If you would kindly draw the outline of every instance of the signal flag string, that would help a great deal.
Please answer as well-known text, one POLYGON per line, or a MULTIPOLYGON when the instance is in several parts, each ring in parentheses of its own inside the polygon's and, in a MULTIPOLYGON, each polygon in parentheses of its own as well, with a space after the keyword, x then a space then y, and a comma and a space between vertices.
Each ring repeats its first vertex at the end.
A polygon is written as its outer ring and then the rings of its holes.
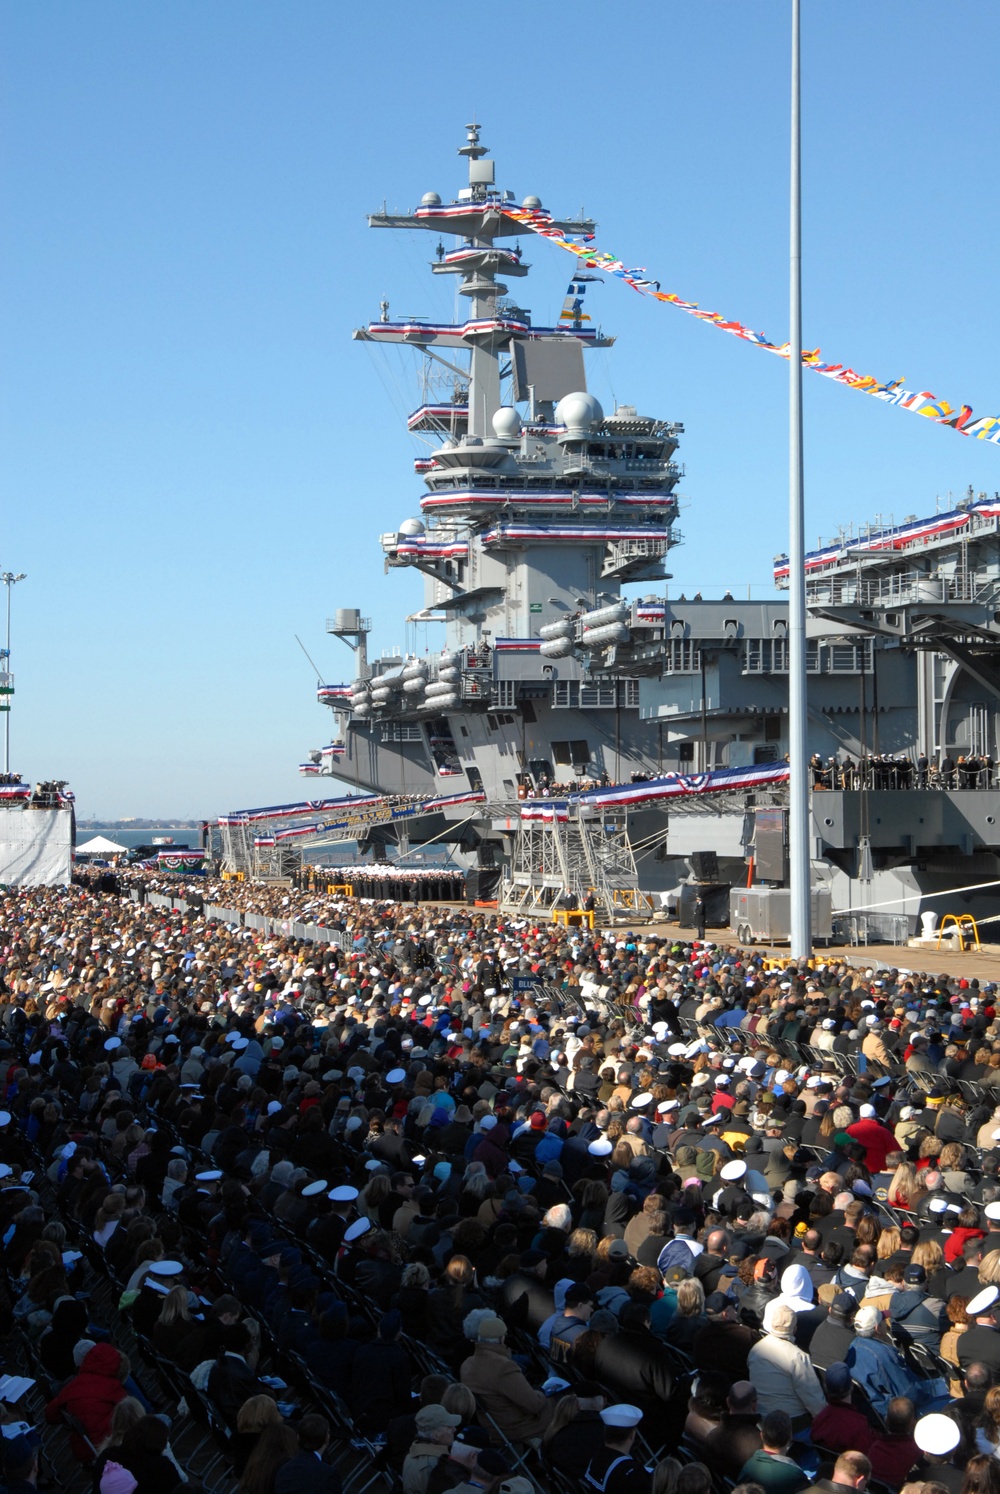
MULTIPOLYGON (((661 290, 660 282, 650 279, 644 267, 629 268, 612 254, 594 247, 590 235, 568 237, 554 224, 550 213, 543 209, 516 208, 505 205, 499 210, 506 216, 575 256, 585 269, 603 272, 625 281, 639 294, 673 306, 704 322, 756 346, 786 359, 790 356, 789 344, 775 345, 760 333, 716 313, 700 309, 698 305, 661 290)), ((915 392, 904 389, 902 379, 885 382, 858 373, 849 367, 824 361, 819 349, 802 351, 801 356, 804 367, 838 383, 867 394, 886 404, 905 409, 953 429, 963 435, 1000 444, 1000 415, 974 419, 971 406, 963 404, 957 413, 949 403, 928 391, 915 392)))

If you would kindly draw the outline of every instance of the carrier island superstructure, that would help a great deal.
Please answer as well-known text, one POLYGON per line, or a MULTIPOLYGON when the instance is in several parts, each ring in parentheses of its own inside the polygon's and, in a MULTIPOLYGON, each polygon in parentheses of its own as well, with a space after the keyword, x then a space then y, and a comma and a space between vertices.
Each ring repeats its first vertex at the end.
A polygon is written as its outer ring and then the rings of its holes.
MULTIPOLYGON (((676 533, 679 424, 623 405, 607 413, 587 389, 584 354, 612 342, 588 317, 587 275, 574 279, 556 326, 539 326, 509 290, 528 274, 514 194, 500 188, 475 124, 461 147, 469 178, 450 202, 429 191, 411 214, 374 214, 372 227, 430 232, 430 274, 449 276, 463 310, 454 323, 392 319, 388 303, 356 339, 410 346, 438 376, 407 423, 430 444, 414 468, 424 487, 414 514, 380 537, 387 572, 412 566, 425 576, 425 616, 442 620, 442 647, 422 656, 367 659, 368 621, 351 606, 338 609, 327 630, 355 648, 354 680, 318 688, 338 720, 331 744, 302 765, 306 777, 333 779, 360 803, 337 832, 338 808, 302 833, 356 835, 363 847, 443 841, 469 866, 503 867, 507 905, 545 907, 567 880, 579 890, 599 879, 595 847, 605 856, 605 885, 670 889, 688 877, 694 852, 716 852, 720 883, 745 882, 748 865, 782 879, 782 787, 765 781, 787 752, 787 603, 667 598, 665 562, 676 533), (700 788, 714 774, 725 791, 649 801, 634 797, 574 828, 532 841, 530 825, 545 811, 525 810, 523 796, 568 783, 625 784, 672 774, 700 788), (432 802, 421 812, 386 806, 395 797, 432 802), (635 582, 644 594, 627 600, 621 586, 635 582)), ((928 894, 1000 877, 1000 795, 988 766, 974 782, 934 778, 933 768, 949 757, 998 758, 1000 670, 996 664, 1000 597, 1000 501, 971 497, 930 520, 881 521, 809 555, 809 751, 842 765, 902 755, 931 762, 928 781, 874 764, 862 773, 831 776, 813 792, 813 873, 854 933, 864 909, 869 931, 915 932, 928 894)), ((271 835, 254 836, 257 870, 280 870, 271 835)), ((964 905, 980 912, 995 905, 995 889, 969 894, 964 905)), ((551 217, 562 233, 587 235, 593 223, 551 217)), ((779 557, 774 576, 780 589, 788 567, 779 557)), ((538 197, 520 205, 545 216, 538 197)))
MULTIPOLYGON (((522 304, 521 286, 530 269, 522 250, 523 227, 503 210, 519 205, 511 192, 499 189, 477 125, 470 125, 459 154, 467 160, 468 180, 449 203, 430 191, 410 214, 375 214, 372 227, 428 231, 431 273, 455 284, 461 319, 449 324, 392 319, 384 303, 380 318, 354 333, 359 341, 408 345, 445 380, 446 398, 426 401, 409 416, 408 427, 435 444, 414 465, 424 488, 410 515, 380 537, 387 571, 413 566, 425 576, 425 613, 443 620, 441 648, 425 657, 366 659, 367 622, 355 609, 341 608, 327 628, 357 648, 355 680, 318 691, 339 717, 335 742, 303 771, 327 770, 357 793, 433 796, 463 788, 483 792, 489 808, 470 829, 467 810, 453 812, 467 853, 477 844, 487 865, 509 842, 495 825, 529 788, 583 781, 627 782, 635 775, 655 775, 663 765, 661 732, 640 717, 638 679, 614 670, 615 647, 631 636, 622 583, 663 581, 665 557, 676 541, 679 424, 624 405, 607 412, 587 389, 585 353, 612 344, 586 312, 588 275, 575 278, 555 326, 539 326, 522 304), (599 679, 588 671, 593 656, 605 666, 599 679)), ((551 218, 565 233, 592 234, 593 222, 551 218)), ((411 836, 439 837, 442 826, 428 818, 411 836)), ((527 197, 521 206, 545 212, 538 197, 527 197)))

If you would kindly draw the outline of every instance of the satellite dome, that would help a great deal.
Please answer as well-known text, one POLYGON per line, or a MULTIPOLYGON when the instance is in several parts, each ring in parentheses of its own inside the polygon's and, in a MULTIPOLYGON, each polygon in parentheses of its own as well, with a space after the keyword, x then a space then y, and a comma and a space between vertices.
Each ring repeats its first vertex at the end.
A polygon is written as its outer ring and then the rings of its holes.
POLYGON ((526 210, 537 210, 541 208, 542 204, 540 198, 534 195, 529 195, 522 201, 522 207, 526 210))
POLYGON ((421 206, 437 206, 441 204, 441 198, 436 192, 426 192, 421 199, 421 206))
POLYGON ((492 424, 495 435, 502 441, 513 441, 518 439, 520 434, 521 420, 517 410, 509 406, 502 406, 494 414, 492 418, 492 424))
POLYGON ((600 404, 595 397, 585 392, 574 392, 564 396, 555 407, 555 418, 558 423, 566 426, 567 436, 586 436, 603 421, 604 413, 600 404))
POLYGON ((400 524, 398 534, 408 537, 416 537, 424 535, 425 531, 425 524, 418 518, 407 518, 400 524))

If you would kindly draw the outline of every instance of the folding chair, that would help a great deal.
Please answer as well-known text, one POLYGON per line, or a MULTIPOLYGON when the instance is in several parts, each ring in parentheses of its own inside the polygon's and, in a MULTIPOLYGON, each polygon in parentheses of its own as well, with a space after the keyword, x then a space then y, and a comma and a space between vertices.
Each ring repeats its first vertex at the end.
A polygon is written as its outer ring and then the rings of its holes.
POLYGON ((522 1445, 520 1449, 503 1431, 495 1419, 485 1408, 480 1398, 476 1397, 478 1416, 485 1429, 490 1432, 491 1438, 504 1453, 511 1465, 508 1477, 518 1475, 527 1478, 541 1494, 546 1494, 544 1487, 529 1466, 529 1459, 534 1456, 534 1450, 528 1445, 522 1445))

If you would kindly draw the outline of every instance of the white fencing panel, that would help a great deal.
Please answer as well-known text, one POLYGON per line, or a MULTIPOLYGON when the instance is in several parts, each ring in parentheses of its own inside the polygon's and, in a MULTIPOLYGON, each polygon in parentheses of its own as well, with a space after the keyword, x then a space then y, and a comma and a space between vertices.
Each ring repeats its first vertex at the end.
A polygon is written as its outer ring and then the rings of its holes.
POLYGON ((24 809, 0 808, 0 884, 28 886, 61 886, 70 884, 72 865, 72 814, 70 809, 24 809))

